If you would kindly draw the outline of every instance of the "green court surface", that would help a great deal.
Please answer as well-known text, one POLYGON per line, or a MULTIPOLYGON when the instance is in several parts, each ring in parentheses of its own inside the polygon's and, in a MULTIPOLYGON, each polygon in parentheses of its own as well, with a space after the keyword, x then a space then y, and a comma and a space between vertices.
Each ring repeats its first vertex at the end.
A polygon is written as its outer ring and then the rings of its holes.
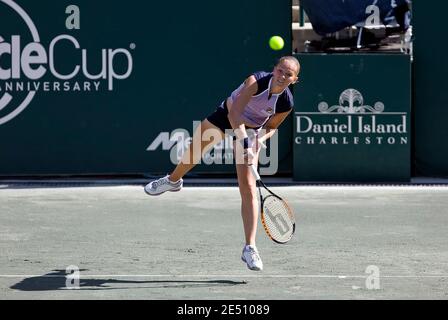
POLYGON ((154 197, 146 196, 141 185, 54 187, 0 184, 0 299, 185 299, 189 300, 218 299, 282 299, 448 299, 448 187, 439 186, 272 186, 273 190, 288 200, 296 212, 297 232, 287 245, 278 245, 270 241, 259 224, 257 245, 266 268, 261 272, 249 271, 240 258, 244 241, 240 210, 240 199, 237 187, 186 187, 180 192, 154 197), (67 269, 70 265, 79 268, 79 284, 68 276, 67 269))

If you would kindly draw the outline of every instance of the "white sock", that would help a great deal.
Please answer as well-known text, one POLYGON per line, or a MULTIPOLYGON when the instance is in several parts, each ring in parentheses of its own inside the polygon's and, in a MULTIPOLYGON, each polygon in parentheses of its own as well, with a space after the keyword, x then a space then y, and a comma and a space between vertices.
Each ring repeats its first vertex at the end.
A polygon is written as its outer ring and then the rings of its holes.
POLYGON ((170 180, 170 176, 168 176, 168 179, 170 183, 175 184, 176 184, 182 180, 180 179, 176 181, 174 181, 170 180))

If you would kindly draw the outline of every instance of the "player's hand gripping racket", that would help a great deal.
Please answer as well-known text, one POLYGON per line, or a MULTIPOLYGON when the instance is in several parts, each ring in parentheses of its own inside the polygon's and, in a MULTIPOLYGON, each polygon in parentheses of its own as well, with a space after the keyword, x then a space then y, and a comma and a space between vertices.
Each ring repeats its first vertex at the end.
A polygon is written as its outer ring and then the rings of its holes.
POLYGON ((260 196, 261 221, 266 232, 273 241, 277 243, 284 244, 290 240, 295 232, 295 218, 293 212, 287 203, 280 197, 267 188, 265 184, 261 180, 256 168, 252 164, 249 167, 255 177, 260 196), (262 188, 270 194, 262 195, 262 188))

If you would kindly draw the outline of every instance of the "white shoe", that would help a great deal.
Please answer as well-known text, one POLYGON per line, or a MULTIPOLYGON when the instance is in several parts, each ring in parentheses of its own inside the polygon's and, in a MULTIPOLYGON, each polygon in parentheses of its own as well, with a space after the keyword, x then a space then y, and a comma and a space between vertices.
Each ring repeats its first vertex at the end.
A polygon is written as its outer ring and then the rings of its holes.
POLYGON ((169 175, 167 175, 167 176, 151 182, 144 187, 144 191, 149 195, 154 196, 159 195, 167 191, 176 192, 176 191, 180 191, 183 185, 183 181, 181 178, 180 180, 176 182, 172 182, 168 179, 169 175))
POLYGON ((246 262, 247 266, 250 270, 259 271, 263 270, 263 264, 259 255, 258 251, 255 246, 247 245, 246 245, 243 250, 241 259, 245 262, 246 262))

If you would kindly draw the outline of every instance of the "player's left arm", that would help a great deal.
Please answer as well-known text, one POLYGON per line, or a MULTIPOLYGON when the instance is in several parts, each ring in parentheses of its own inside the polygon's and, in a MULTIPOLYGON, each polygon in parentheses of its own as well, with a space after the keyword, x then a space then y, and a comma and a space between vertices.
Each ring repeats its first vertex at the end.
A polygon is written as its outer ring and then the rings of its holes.
POLYGON ((288 116, 291 113, 292 109, 291 110, 284 112, 280 113, 276 113, 275 115, 271 117, 263 127, 262 134, 258 139, 259 142, 262 143, 270 138, 274 135, 277 130, 277 129, 281 124, 288 116))

